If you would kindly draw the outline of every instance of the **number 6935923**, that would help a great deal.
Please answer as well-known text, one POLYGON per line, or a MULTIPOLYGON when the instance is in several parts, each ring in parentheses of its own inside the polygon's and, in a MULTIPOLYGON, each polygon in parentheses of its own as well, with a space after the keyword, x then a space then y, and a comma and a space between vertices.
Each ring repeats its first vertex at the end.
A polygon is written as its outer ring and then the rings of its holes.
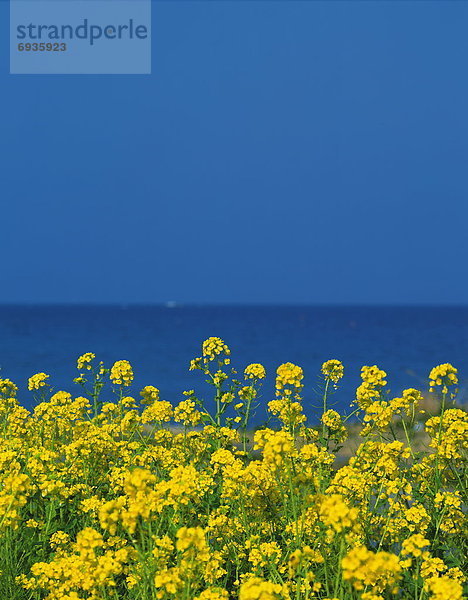
POLYGON ((23 51, 30 52, 30 51, 37 52, 61 52, 67 50, 67 43, 51 42, 43 42, 39 43, 18 43, 18 51, 23 52, 23 51))

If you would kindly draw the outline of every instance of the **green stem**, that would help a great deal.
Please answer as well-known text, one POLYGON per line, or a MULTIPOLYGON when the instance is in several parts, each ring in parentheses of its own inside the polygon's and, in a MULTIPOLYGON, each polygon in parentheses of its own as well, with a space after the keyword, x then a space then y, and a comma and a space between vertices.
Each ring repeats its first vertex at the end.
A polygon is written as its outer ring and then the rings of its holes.
POLYGON ((344 537, 341 537, 339 555, 338 561, 338 565, 335 579, 334 594, 335 597, 338 597, 338 591, 340 587, 341 583, 341 561, 344 549, 344 544, 345 542, 344 537))
POLYGON ((409 436, 404 418, 402 418, 402 423, 405 434, 406 440, 411 453, 413 460, 415 457, 411 444, 411 442, 409 436))
MULTIPOLYGON (((325 413, 327 409, 327 402, 328 390, 330 381, 328 378, 326 381, 324 393, 323 398, 323 410, 322 417, 325 413)), ((324 422, 323 424, 322 422, 322 439, 325 446, 329 445, 328 444, 327 427, 324 422)))

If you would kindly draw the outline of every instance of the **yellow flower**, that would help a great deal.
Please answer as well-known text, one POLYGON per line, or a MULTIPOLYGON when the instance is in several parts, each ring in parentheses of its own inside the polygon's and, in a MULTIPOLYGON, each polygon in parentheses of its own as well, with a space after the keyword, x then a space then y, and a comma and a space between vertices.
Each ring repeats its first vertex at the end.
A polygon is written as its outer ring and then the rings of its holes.
POLYGON ((133 380, 134 376, 132 368, 130 364, 127 360, 120 360, 115 363, 111 368, 110 377, 111 381, 116 385, 130 386, 133 380))
POLYGON ((40 525, 40 523, 34 519, 29 519, 25 522, 25 526, 31 528, 38 528, 40 525))
POLYGON ((394 414, 393 409, 391 404, 385 401, 373 401, 364 408, 365 411, 364 422, 368 423, 373 422, 377 429, 384 430, 391 422, 394 414))
POLYGON ((82 554, 89 554, 91 551, 93 554, 95 549, 103 546, 103 538, 101 534, 94 529, 90 527, 86 527, 78 533, 76 541, 76 547, 78 551, 82 554))
POLYGON ((159 393, 160 395, 159 389, 153 386, 148 385, 143 388, 140 393, 140 396, 143 398, 142 403, 148 404, 155 401, 159 400, 159 393))
POLYGON ((468 413, 460 409, 448 409, 440 416, 429 418, 425 425, 426 431, 433 438, 429 445, 437 450, 437 454, 447 459, 461 458, 464 448, 468 447, 468 413))
POLYGON ((177 531, 176 536, 177 540, 176 545, 176 550, 183 552, 191 548, 205 552, 207 548, 204 531, 202 527, 182 527, 177 531))
POLYGON ((53 534, 50 538, 49 543, 52 549, 56 549, 62 546, 69 544, 70 540, 69 536, 66 532, 59 530, 53 534))
POLYGON ((166 401, 157 400, 152 404, 144 410, 141 416, 141 422, 144 424, 154 422, 162 423, 163 422, 168 422, 172 419, 173 411, 172 406, 170 402, 166 401))
POLYGON ((445 363, 437 366, 432 369, 430 373, 429 378, 430 391, 433 391, 435 386, 442 386, 442 392, 447 393, 449 385, 455 385, 458 383, 458 379, 457 374, 458 370, 449 363, 445 363))
MULTIPOLYGON (((88 372, 95 373, 93 398, 87 399, 60 390, 28 411, 15 399, 16 387, 10 380, 0 379, 0 536, 17 539, 3 558, 10 565, 9 578, 21 567, 21 554, 30 554, 39 540, 42 554, 27 573, 10 580, 13 596, 69 600, 152 596, 153 600, 268 600, 317 599, 336 595, 364 600, 413 597, 415 577, 419 595, 426 600, 461 600, 465 579, 462 562, 466 517, 463 481, 468 435, 468 413, 463 409, 444 406, 439 416, 426 418, 425 431, 414 427, 415 407, 423 396, 415 389, 404 390, 399 398, 386 397, 386 373, 374 365, 363 367, 357 397, 369 437, 357 448, 346 446, 345 466, 336 465, 336 452, 328 448, 328 441, 339 443, 346 434, 343 417, 335 410, 325 410, 319 427, 307 427, 301 397, 304 375, 301 367, 287 362, 277 369, 276 392, 267 404, 271 414, 281 421, 278 429, 264 427, 248 433, 248 445, 236 422, 243 422, 266 372, 258 362, 247 366, 243 375, 223 387, 229 350, 220 338, 210 338, 204 342, 202 357, 194 362, 218 388, 206 402, 193 390, 185 391, 174 409, 153 385, 143 387, 140 404, 126 392, 134 376, 129 362, 120 360, 109 370, 87 353, 78 358, 80 380, 86 382, 88 372), (119 399, 98 396, 103 378, 109 372, 119 399), (221 427, 205 412, 216 405, 230 427, 221 427), (394 436, 385 434, 396 414, 394 436), (174 420, 184 426, 170 426, 174 420)), ((433 386, 455 387, 457 370, 441 364, 431 372, 433 386)), ((341 362, 333 359, 322 364, 322 383, 335 384, 343 374, 341 362)), ((31 389, 49 392, 48 376, 41 372, 30 378, 31 389)), ((349 431, 359 431, 357 422, 349 431)))
POLYGON ((322 497, 319 508, 319 513, 321 521, 336 532, 340 532, 346 529, 355 529, 358 521, 358 517, 359 513, 357 508, 351 508, 341 494, 330 494, 322 497))
POLYGON ((47 385, 47 380, 50 376, 42 372, 34 375, 28 380, 28 390, 38 390, 43 387, 47 385))
POLYGON ((205 590, 193 600, 228 600, 229 596, 228 591, 218 587, 212 587, 214 588, 209 588, 205 590))
POLYGON ((275 542, 265 542, 258 545, 256 543, 253 548, 251 548, 248 558, 249 562, 255 567, 262 566, 260 567, 265 567, 271 564, 277 564, 282 554, 280 546, 275 542))
POLYGON ((204 341, 202 345, 202 349, 203 357, 208 360, 214 360, 218 356, 224 353, 224 354, 228 356, 230 355, 230 351, 228 347, 223 340, 217 337, 211 337, 204 341))
POLYGON ((344 375, 344 367, 341 361, 335 359, 331 359, 323 363, 322 368, 322 374, 328 379, 332 381, 336 384, 344 375))
POLYGON ((462 600, 463 594, 463 589, 460 582, 447 576, 435 576, 426 580, 424 589, 430 593, 429 600, 462 600))
POLYGON ((323 414, 321 418, 322 423, 328 428, 330 436, 336 441, 340 442, 344 441, 347 437, 348 433, 345 426, 339 413, 334 410, 330 409, 323 414))
POLYGON ((95 358, 95 354, 90 352, 89 352, 80 356, 77 360, 77 369, 80 370, 91 370, 92 366, 91 364, 93 359, 95 358))
POLYGON ((356 389, 356 401, 360 408, 364 410, 368 407, 370 403, 380 398, 380 389, 386 385, 386 372, 380 369, 375 365, 373 366, 363 366, 361 372, 362 384, 356 389))
POLYGON ((392 410, 395 414, 400 414, 404 411, 409 417, 411 410, 414 410, 423 399, 423 395, 416 389, 411 388, 404 390, 401 398, 395 398, 389 401, 390 406, 392 410))
POLYGON ((280 390, 289 385, 298 388, 302 387, 303 372, 302 368, 298 366, 291 363, 286 363, 279 366, 277 370, 276 385, 276 389, 280 390))
POLYGON ((402 555, 410 555, 415 557, 419 557, 423 555, 423 549, 429 547, 430 541, 420 534, 414 534, 402 542, 402 555))
POLYGON ((201 414, 195 407, 196 405, 194 401, 188 399, 182 401, 175 407, 174 412, 174 420, 177 422, 181 422, 185 425, 197 425, 201 420, 201 414))
POLYGON ((294 448, 294 441, 291 435, 285 431, 273 431, 270 429, 265 429, 263 430, 257 430, 254 435, 255 444, 254 449, 262 449, 265 463, 273 465, 280 466, 285 459, 291 458, 294 448))
POLYGON ((284 585, 267 581, 259 577, 251 577, 241 584, 239 591, 239 600, 280 600, 289 597, 285 595, 286 591, 286 586, 284 585))
POLYGON ((11 398, 15 397, 16 393, 18 390, 18 388, 11 380, 7 379, 0 379, 0 395, 11 398))
POLYGON ((363 546, 359 546, 351 549, 342 560, 343 579, 351 582, 356 590, 362 590, 366 586, 371 586, 376 593, 382 591, 387 587, 393 587, 399 580, 401 571, 401 567, 397 556, 391 553, 381 551, 374 553, 363 546))
POLYGON ((264 379, 266 376, 266 370, 261 364, 255 363, 247 366, 244 371, 244 375, 246 379, 264 379))
POLYGON ((337 411, 331 409, 322 414, 321 421, 328 427, 332 430, 338 430, 342 425, 342 421, 341 417, 337 411))
MULTIPOLYGON (((163 590, 168 594, 172 595, 172 597, 177 597, 176 594, 183 589, 184 583, 180 576, 180 569, 176 567, 161 570, 155 575, 154 584, 156 588, 163 590)), ((161 598, 168 597, 163 592, 157 592, 156 598, 161 598)))
POLYGON ((202 358, 200 357, 191 360, 189 370, 194 370, 203 368, 202 367, 202 358))

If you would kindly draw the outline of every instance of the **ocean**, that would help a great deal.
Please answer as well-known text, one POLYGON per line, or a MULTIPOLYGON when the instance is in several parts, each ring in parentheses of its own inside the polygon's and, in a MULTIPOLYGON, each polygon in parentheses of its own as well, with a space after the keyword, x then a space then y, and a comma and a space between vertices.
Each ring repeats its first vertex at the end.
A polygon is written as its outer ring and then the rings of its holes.
POLYGON ((27 378, 38 372, 48 373, 54 391, 65 390, 77 396, 82 394, 81 388, 71 382, 77 375, 76 358, 86 352, 92 352, 108 366, 121 359, 130 360, 136 377, 128 395, 138 396, 143 385, 154 385, 160 389, 161 398, 176 403, 181 400, 183 391, 193 389, 210 404, 208 387, 201 372, 188 370, 190 359, 201 355, 201 341, 211 336, 221 337, 231 349, 232 366, 241 374, 247 364, 261 362, 267 370, 267 380, 263 386, 254 423, 259 424, 266 419, 265 405, 274 395, 274 380, 276 367, 285 362, 294 362, 304 368, 304 385, 303 402, 306 414, 314 421, 315 406, 320 405, 320 367, 325 360, 335 358, 345 364, 345 377, 332 399, 338 411, 348 412, 360 379, 360 370, 363 365, 377 365, 386 371, 392 395, 397 397, 404 388, 411 387, 426 391, 430 368, 448 361, 459 369, 459 400, 466 402, 468 395, 468 307, 355 307, 271 306, 170 306, 0 306, 0 377, 12 379, 19 387, 20 402, 29 409, 34 405, 33 393, 27 390, 27 378))

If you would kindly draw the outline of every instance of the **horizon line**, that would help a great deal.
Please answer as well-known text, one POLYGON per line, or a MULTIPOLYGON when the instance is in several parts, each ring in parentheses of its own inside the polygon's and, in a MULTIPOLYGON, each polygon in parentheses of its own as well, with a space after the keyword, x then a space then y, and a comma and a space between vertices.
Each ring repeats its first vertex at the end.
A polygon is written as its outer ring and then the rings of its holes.
POLYGON ((468 308, 468 303, 453 302, 409 303, 397 302, 393 303, 371 302, 351 302, 347 303, 325 302, 192 302, 165 301, 153 302, 91 302, 87 301, 71 302, 48 301, 28 302, 0 302, 0 308, 22 307, 27 308, 54 307, 74 307, 78 308, 91 307, 114 308, 166 308, 170 309, 187 308, 468 308))

